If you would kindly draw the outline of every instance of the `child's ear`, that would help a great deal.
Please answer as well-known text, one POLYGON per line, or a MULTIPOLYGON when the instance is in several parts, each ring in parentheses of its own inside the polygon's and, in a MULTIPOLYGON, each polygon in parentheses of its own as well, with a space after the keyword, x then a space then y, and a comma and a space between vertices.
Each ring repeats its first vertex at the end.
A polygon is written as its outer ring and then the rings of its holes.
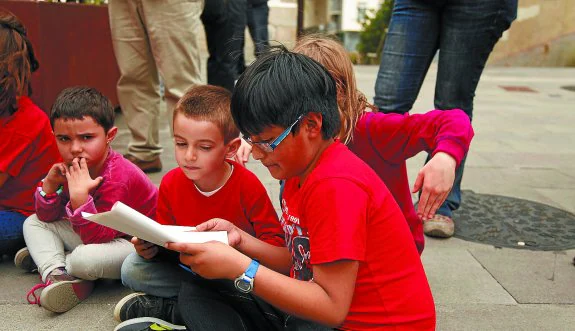
POLYGON ((118 130, 118 128, 114 126, 115 127, 110 128, 106 134, 106 141, 108 145, 114 140, 117 134, 118 130))
POLYGON ((226 158, 233 158, 236 154, 241 144, 241 137, 240 139, 239 137, 232 140, 226 144, 226 158))
POLYGON ((302 120, 302 129, 305 129, 309 136, 313 138, 320 136, 320 138, 322 133, 321 131, 323 122, 323 118, 321 114, 314 112, 309 112, 302 120))

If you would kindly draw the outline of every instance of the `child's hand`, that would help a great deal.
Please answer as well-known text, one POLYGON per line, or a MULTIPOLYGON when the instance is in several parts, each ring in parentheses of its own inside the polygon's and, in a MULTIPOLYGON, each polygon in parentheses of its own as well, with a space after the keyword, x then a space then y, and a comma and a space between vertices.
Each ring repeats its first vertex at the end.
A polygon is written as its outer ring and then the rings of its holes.
POLYGON ((241 144, 237 151, 235 157, 234 155, 234 160, 244 166, 249 160, 250 155, 252 150, 252 146, 243 139, 241 139, 241 144))
POLYGON ((91 178, 85 158, 74 158, 71 166, 66 170, 66 175, 72 208, 75 209, 84 204, 88 201, 88 196, 90 191, 100 185, 103 179, 101 176, 94 179, 91 178))
POLYGON ((60 185, 63 185, 67 181, 66 174, 66 167, 64 163, 57 163, 52 166, 43 182, 42 190, 46 193, 50 194, 56 192, 60 185))
POLYGON ((209 231, 226 231, 228 236, 228 244, 234 248, 238 248, 242 241, 242 231, 229 221, 222 219, 218 218, 214 218, 207 221, 196 226, 196 231, 202 231, 200 232, 209 231))
POLYGON ((131 241, 135 248, 138 255, 145 259, 151 259, 157 255, 159 251, 158 246, 154 244, 140 239, 136 237, 132 237, 131 241))
POLYGON ((251 262, 251 259, 233 248, 220 242, 213 241, 201 244, 179 243, 167 243, 166 248, 180 252, 180 261, 191 268, 194 272, 203 277, 209 279, 235 279, 245 271, 251 262))
POLYGON ((415 193, 422 189, 421 195, 419 200, 417 213, 422 220, 426 220, 432 218, 437 210, 445 200, 450 192, 454 182, 455 174, 456 160, 448 154, 439 151, 419 172, 412 192, 415 193))

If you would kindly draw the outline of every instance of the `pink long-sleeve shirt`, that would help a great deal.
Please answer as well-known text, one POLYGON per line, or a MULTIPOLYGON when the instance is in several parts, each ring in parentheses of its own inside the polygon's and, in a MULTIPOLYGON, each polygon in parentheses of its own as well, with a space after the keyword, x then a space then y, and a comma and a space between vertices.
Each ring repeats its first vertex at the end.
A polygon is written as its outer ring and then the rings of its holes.
POLYGON ((116 202, 120 201, 150 218, 155 219, 158 192, 157 188, 139 168, 127 160, 120 154, 111 149, 105 161, 100 174, 103 178, 101 185, 91 191, 87 202, 72 211, 67 185, 65 185, 62 194, 56 197, 47 199, 41 196, 38 189, 35 194, 35 207, 38 218, 45 222, 52 222, 64 218, 70 221, 74 230, 81 238, 84 244, 105 243, 125 234, 85 219, 81 216, 81 212, 96 213, 109 211, 116 202))
POLYGON ((454 157, 458 166, 467 152, 474 133, 469 118, 462 110, 456 109, 445 111, 435 110, 422 114, 390 114, 365 112, 356 125, 352 140, 347 146, 373 169, 384 182, 398 203, 409 225, 419 252, 423 251, 424 246, 423 227, 422 222, 417 215, 412 200, 407 173, 406 160, 422 151, 426 151, 434 155, 439 152, 444 152, 454 157))

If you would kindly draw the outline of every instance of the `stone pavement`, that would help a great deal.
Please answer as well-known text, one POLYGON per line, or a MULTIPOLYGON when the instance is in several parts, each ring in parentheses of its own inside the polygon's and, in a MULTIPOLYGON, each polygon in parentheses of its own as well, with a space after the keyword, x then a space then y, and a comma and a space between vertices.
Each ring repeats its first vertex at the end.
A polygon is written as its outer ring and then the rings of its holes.
MULTIPOLYGON (((487 68, 480 82, 475 103, 474 127, 476 134, 467 163, 463 187, 479 193, 489 193, 516 197, 540 202, 575 213, 575 92, 560 88, 567 85, 575 86, 575 69, 519 68, 487 68), (530 88, 535 92, 514 92, 505 90, 500 86, 522 86, 530 88)), ((437 240, 427 238, 427 246, 422 258, 435 299, 438 316, 437 330, 575 330, 575 266, 571 265, 575 251, 539 252, 501 248, 468 242, 457 239, 437 240)), ((23 273, 15 269, 10 261, 4 261, 0 266, 0 313, 4 327, 11 330, 112 330, 116 323, 112 317, 113 307, 120 298, 130 292, 115 281, 103 281, 98 284, 93 296, 65 314, 53 314, 26 303, 25 294, 38 280, 38 276, 23 273)), ((413 112, 422 112, 432 108, 435 76, 435 68, 431 67, 413 112)), ((372 100, 377 66, 357 66, 356 71, 360 88, 372 100)), ((162 174, 176 166, 168 127, 165 123, 161 135, 166 147, 163 157, 164 172, 150 176, 155 183, 159 184, 162 174)), ((258 162, 250 161, 248 165, 264 183, 277 208, 278 184, 258 162)), ((129 134, 121 117, 117 121, 121 131, 113 146, 124 153, 129 134)), ((410 177, 412 182, 425 157, 421 154, 408 161, 410 177)))

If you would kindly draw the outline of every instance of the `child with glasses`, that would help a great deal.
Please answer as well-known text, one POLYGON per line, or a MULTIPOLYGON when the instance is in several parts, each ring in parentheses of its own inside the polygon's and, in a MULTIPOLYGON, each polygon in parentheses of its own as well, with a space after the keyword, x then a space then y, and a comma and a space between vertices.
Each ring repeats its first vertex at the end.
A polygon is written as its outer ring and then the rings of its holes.
MULTIPOLYGON (((191 87, 176 105, 173 117, 175 157, 179 167, 170 171, 164 176, 160 185, 156 220, 163 225, 194 226, 215 218, 227 220, 249 235, 273 247, 285 250, 285 243, 282 230, 275 211, 264 187, 254 174, 230 158, 234 156, 240 144, 239 131, 233 121, 230 111, 231 93, 224 88, 208 85, 191 87)), ((127 257, 122 266, 122 280, 124 284, 137 292, 126 296, 114 307, 115 320, 123 321, 116 330, 131 330, 143 319, 158 318, 173 325, 181 323, 176 303, 181 281, 195 277, 179 266, 177 254, 134 237, 133 242, 137 252, 127 257)), ((289 261, 286 255, 280 255, 280 260, 270 261, 271 265, 289 261)))
POLYGON ((232 224, 222 220, 197 226, 198 230, 227 229, 231 246, 213 242, 201 244, 169 243, 166 247, 180 252, 180 261, 204 278, 220 280, 234 285, 238 296, 252 296, 253 303, 246 302, 240 306, 233 301, 211 295, 193 283, 183 283, 179 298, 183 318, 188 329, 199 330, 207 326, 220 330, 321 330, 334 328, 348 330, 388 329, 397 330, 433 330, 435 326, 435 312, 433 298, 412 236, 401 210, 377 174, 337 139, 341 124, 338 110, 336 84, 329 72, 309 57, 279 47, 259 57, 238 80, 232 99, 232 115, 241 131, 253 145, 252 156, 266 166, 274 178, 286 180, 283 194, 281 223, 285 234, 288 251, 259 241, 232 224), (291 257, 285 265, 271 264, 281 253, 291 257), (289 276, 282 273, 289 268, 289 276))

